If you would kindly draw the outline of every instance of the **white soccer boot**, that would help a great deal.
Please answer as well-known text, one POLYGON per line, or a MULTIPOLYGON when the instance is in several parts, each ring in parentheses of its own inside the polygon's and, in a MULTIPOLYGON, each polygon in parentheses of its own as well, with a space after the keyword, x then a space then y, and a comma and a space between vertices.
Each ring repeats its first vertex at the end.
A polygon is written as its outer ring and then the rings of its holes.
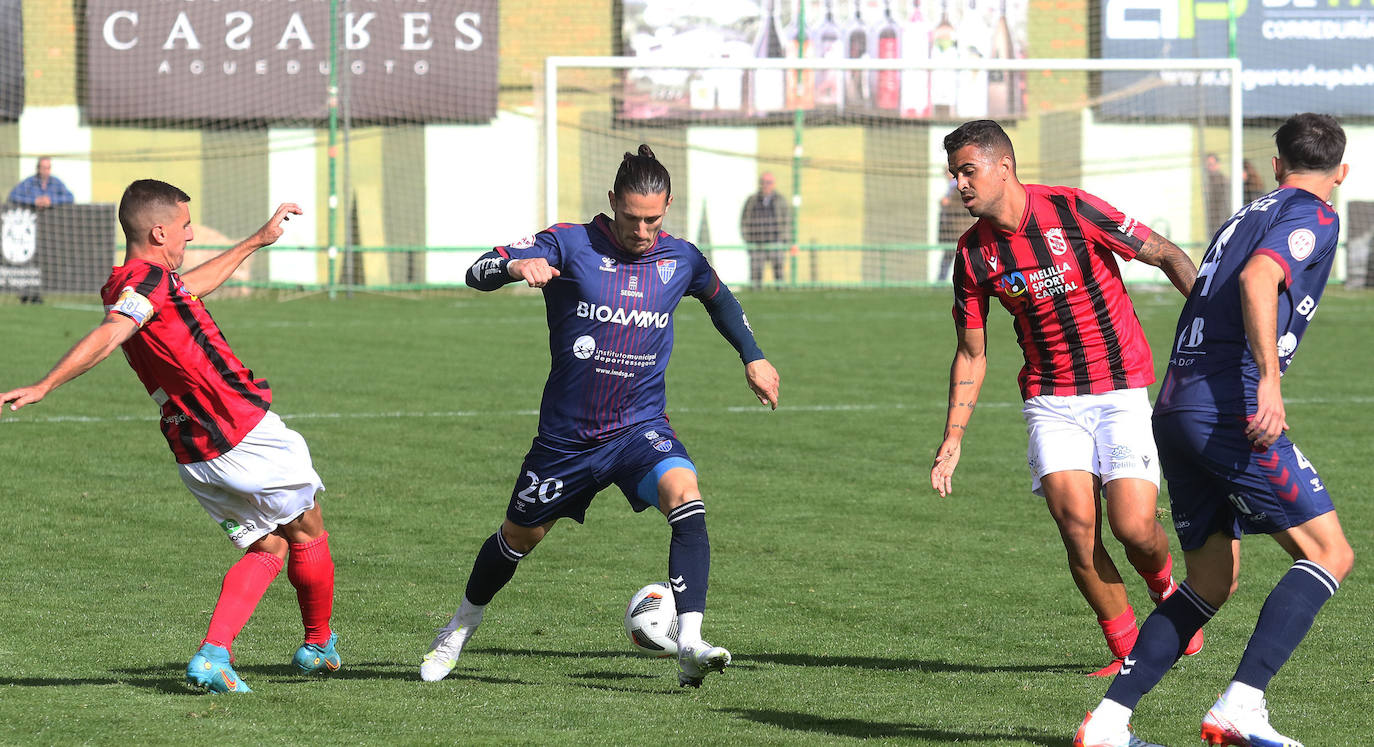
POLYGON ((427 682, 435 682, 443 679, 453 670, 456 665, 462 650, 481 622, 481 613, 466 616, 473 619, 461 619, 461 607, 459 612, 455 614, 446 627, 440 631, 431 645, 431 650, 424 656, 420 669, 421 679, 427 682))
POLYGON ((680 686, 700 687, 706 675, 712 672, 722 672, 731 663, 731 654, 726 648, 713 646, 703 641, 699 641, 694 644, 679 645, 678 660, 680 686))
POLYGON ((1258 705, 1248 709, 1229 706, 1220 698, 1207 713, 1201 724, 1201 739, 1209 745, 1232 745, 1242 747, 1303 747, 1302 743, 1276 732, 1269 723, 1266 703, 1262 698, 1258 705))
POLYGON ((1105 734, 1094 732, 1101 731, 1091 728, 1092 713, 1088 713, 1081 724, 1072 742, 1073 747, 1160 747, 1162 746, 1147 742, 1135 736, 1129 725, 1114 732, 1105 734))

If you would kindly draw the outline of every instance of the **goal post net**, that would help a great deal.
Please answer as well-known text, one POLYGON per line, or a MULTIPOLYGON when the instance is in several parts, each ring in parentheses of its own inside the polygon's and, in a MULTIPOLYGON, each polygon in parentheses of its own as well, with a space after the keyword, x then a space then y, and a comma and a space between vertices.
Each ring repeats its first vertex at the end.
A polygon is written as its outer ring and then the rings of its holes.
MULTIPOLYGON (((547 59, 544 104, 545 222, 576 219, 605 210, 607 190, 623 153, 647 142, 672 174, 674 199, 664 229, 699 245, 731 286, 867 287, 940 285, 948 281, 953 242, 972 221, 951 188, 942 138, 965 120, 992 118, 1004 126, 1013 141, 1022 182, 1077 186, 1094 193, 1199 256, 1219 221, 1242 204, 1241 168, 1208 175, 1209 156, 1225 165, 1242 162, 1240 63, 1233 60, 984 59, 978 60, 603 58, 554 57, 547 59), (791 209, 789 226, 771 243, 762 243, 744 209, 765 174, 772 176, 776 192, 791 209)), ((1150 267, 1123 266, 1127 280, 1163 282, 1150 267)))

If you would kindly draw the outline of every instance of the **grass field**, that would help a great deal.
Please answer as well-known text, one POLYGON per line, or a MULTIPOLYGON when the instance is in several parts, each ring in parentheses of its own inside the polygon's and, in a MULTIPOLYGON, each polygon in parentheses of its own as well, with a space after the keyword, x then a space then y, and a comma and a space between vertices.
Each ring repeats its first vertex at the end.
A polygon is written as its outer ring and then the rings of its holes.
MULTIPOLYGON (((945 292, 802 292, 741 295, 761 344, 782 375, 782 406, 771 414, 755 404, 737 359, 693 300, 681 306, 668 392, 671 421, 697 462, 708 509, 714 562, 705 636, 735 653, 735 665, 697 691, 678 689, 672 664, 632 653, 620 626, 626 600, 642 584, 666 578, 667 523, 654 513, 634 514, 614 489, 594 502, 586 525, 560 524, 494 602, 457 670, 441 684, 419 682, 418 661, 460 597, 473 555, 499 522, 534 425, 548 357, 542 300, 533 294, 503 294, 210 302, 240 357, 273 384, 276 411, 305 436, 329 490, 322 501, 338 571, 335 619, 345 668, 330 681, 302 679, 288 668, 301 631, 294 593, 282 574, 235 645, 239 671, 256 692, 247 697, 196 696, 180 683, 235 551, 181 485, 146 394, 122 360, 108 361, 38 405, 0 419, 0 740, 7 743, 842 743, 864 738, 913 744, 1064 745, 1108 683, 1083 676, 1107 660, 1100 630, 1070 581, 1056 533, 1040 501, 1029 495, 1015 373, 1021 361, 1004 311, 992 314, 989 375, 951 496, 941 500, 928 488, 928 465, 941 434, 953 333, 945 292)), ((1285 387, 1292 436, 1322 471, 1358 555, 1374 531, 1368 475, 1374 297, 1329 291, 1285 387)), ((1358 566, 1270 690, 1274 724, 1310 746, 1370 744, 1374 693, 1369 630, 1374 594, 1358 566)), ((1205 652, 1181 663, 1135 714, 1138 734, 1166 745, 1196 744, 1200 718, 1232 674, 1260 605, 1290 561, 1266 538, 1249 538, 1240 592, 1210 625, 1205 652)), ((32 381, 99 318, 98 308, 0 305, 0 390, 32 381)), ((1138 289, 1137 308, 1162 362, 1181 300, 1171 292, 1138 289)), ((1130 592, 1141 617, 1150 605, 1138 579, 1130 592)))

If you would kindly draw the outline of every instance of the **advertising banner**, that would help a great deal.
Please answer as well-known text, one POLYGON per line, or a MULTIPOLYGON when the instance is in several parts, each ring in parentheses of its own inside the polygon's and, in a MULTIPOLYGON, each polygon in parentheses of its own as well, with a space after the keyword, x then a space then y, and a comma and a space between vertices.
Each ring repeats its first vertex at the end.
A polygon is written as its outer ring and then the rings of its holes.
MULTIPOLYGON (((1339 115, 1368 115, 1374 111, 1374 8, 1359 0, 1232 0, 1236 21, 1235 50, 1242 63, 1243 110, 1246 117, 1285 117, 1299 111, 1318 111, 1339 115)), ((1226 58, 1229 53, 1227 0, 1104 0, 1102 18, 1102 58, 1226 58)), ((1224 115, 1227 110, 1226 87, 1230 83, 1227 73, 1105 73, 1103 77, 1104 113, 1158 116, 1224 115), (1114 93, 1132 89, 1140 93, 1114 98, 1114 93)))
MULTIPOLYGON (((328 113, 330 66, 330 0, 87 0, 86 116, 96 120, 183 119, 324 119, 328 113)), ((346 93, 352 117, 367 120, 489 120, 495 114, 498 58, 496 0, 354 2, 339 21, 340 86, 346 93)))
MULTIPOLYGON (((1027 0, 717 0, 708 4, 686 0, 623 0, 622 54, 647 60, 704 56, 733 60, 772 59, 889 59, 903 61, 1024 58, 1028 55, 1027 0)), ((913 119, 1013 118, 1025 110, 1025 73, 1001 71, 931 71, 927 70, 813 71, 713 69, 697 71, 643 68, 627 71, 621 115, 632 119, 743 120, 783 116, 800 109, 813 116, 861 115, 913 119)))

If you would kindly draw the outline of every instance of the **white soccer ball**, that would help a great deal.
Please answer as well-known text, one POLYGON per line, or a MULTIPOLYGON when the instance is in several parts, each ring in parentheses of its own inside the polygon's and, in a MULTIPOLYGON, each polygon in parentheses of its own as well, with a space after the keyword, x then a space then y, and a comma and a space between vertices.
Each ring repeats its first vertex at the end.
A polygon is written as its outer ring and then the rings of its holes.
POLYGON ((633 595, 628 605, 624 620, 624 627, 633 646, 640 652, 661 658, 676 656, 678 652, 677 641, 678 623, 674 596, 668 584, 660 582, 644 586, 633 595))

